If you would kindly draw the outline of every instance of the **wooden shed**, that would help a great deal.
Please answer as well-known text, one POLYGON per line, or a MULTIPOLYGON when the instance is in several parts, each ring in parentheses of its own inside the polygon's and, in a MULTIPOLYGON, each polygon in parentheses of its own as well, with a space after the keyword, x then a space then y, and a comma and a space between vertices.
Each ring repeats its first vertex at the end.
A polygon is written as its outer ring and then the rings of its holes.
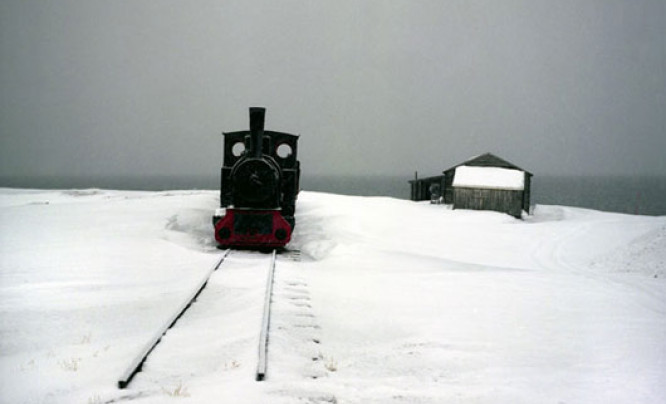
POLYGON ((490 153, 485 153, 444 171, 444 199, 446 204, 452 204, 454 209, 492 210, 506 213, 518 218, 522 216, 522 211, 529 212, 532 173, 528 172, 513 164, 490 153))
POLYGON ((430 200, 432 202, 440 202, 442 199, 444 188, 444 175, 438 175, 440 176, 435 176, 420 178, 416 178, 413 180, 409 181, 411 188, 411 200, 418 201, 430 200))
POLYGON ((453 209, 466 209, 489 210, 504 212, 516 217, 520 218, 523 210, 529 212, 532 173, 526 171, 517 166, 490 153, 486 153, 459 164, 443 171, 443 175, 421 178, 416 178, 409 182, 411 187, 411 199, 415 201, 441 199, 446 205, 453 205, 453 209), (440 192, 433 196, 433 191, 440 192))

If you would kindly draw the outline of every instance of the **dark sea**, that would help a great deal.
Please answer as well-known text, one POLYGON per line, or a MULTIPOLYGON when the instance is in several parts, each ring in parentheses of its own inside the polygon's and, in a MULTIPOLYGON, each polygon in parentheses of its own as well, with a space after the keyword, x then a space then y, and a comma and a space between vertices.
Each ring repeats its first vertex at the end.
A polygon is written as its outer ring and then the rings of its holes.
MULTIPOLYGON (((585 177, 563 176, 541 176, 535 175, 532 180, 532 204, 541 204, 574 206, 614 212, 648 215, 666 215, 666 177, 619 177, 615 176, 585 177)), ((215 176, 189 176, 97 177, 0 177, 0 187, 54 189, 91 188, 133 190, 164 190, 219 189, 219 178, 215 176)), ((373 196, 386 196, 404 199, 409 199, 410 194, 409 177, 375 177, 309 176, 304 174, 301 179, 301 188, 305 190, 350 195, 373 196)))

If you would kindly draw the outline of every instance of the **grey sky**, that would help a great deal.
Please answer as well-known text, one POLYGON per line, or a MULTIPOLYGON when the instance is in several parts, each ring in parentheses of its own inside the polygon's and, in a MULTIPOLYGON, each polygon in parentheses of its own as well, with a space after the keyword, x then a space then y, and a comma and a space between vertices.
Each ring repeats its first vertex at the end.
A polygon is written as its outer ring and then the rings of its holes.
POLYGON ((215 174, 220 164, 220 132, 248 128, 248 106, 267 106, 267 128, 301 134, 301 161, 307 174, 412 174, 414 170, 429 176, 472 156, 491 151, 537 174, 666 174, 666 2, 659 0, 444 1, 394 0, 221 1, 121 0, 3 0, 0 4, 0 175, 36 175, 215 174))

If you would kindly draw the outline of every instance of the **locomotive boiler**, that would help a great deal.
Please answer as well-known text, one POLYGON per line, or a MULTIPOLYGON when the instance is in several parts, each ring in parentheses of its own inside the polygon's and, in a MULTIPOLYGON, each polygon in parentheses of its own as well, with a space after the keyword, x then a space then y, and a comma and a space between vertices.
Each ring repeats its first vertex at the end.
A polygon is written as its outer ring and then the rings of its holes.
POLYGON ((220 247, 267 249, 284 247, 290 240, 295 224, 294 218, 296 201, 299 190, 300 164, 297 158, 298 135, 264 130, 265 108, 251 107, 249 111, 250 119, 250 130, 223 133, 224 139, 224 150, 223 165, 221 169, 220 208, 216 210, 213 220, 216 241, 220 247))

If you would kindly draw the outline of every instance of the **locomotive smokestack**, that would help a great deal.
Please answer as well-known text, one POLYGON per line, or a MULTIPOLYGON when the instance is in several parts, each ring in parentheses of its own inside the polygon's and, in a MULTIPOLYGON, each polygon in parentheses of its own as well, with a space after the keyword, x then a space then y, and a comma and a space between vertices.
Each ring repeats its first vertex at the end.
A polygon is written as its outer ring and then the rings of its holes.
POLYGON ((250 124, 251 148, 251 155, 254 157, 261 157, 262 153, 263 143, 264 126, 265 116, 265 108, 261 107, 250 107, 250 124))

